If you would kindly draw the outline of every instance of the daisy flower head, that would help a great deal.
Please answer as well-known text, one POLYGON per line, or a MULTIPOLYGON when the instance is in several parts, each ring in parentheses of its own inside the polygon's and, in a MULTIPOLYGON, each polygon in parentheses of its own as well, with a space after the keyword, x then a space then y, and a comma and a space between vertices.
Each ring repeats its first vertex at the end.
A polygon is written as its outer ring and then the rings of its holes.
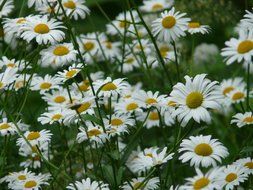
POLYGON ((147 55, 151 53, 151 47, 150 43, 148 39, 142 39, 138 40, 135 40, 131 43, 133 43, 133 49, 134 53, 139 54, 143 52, 144 53, 147 55))
POLYGON ((253 117, 252 112, 245 112, 244 114, 242 113, 238 113, 235 115, 233 117, 231 121, 231 124, 235 123, 239 128, 243 127, 244 126, 253 124, 253 117))
POLYGON ((180 124, 185 127, 189 120, 193 118, 196 122, 200 123, 202 121, 209 123, 211 122, 211 117, 208 109, 220 109, 220 101, 222 96, 219 90, 217 81, 213 81, 213 82, 206 78, 206 74, 200 74, 192 78, 188 76, 185 76, 186 84, 178 83, 174 86, 172 91, 170 95, 172 100, 177 106, 176 110, 173 113, 173 117, 177 117, 178 121, 182 123, 180 124))
POLYGON ((113 21, 107 25, 107 33, 113 35, 117 35, 119 33, 123 35, 125 32, 127 36, 129 35, 128 31, 129 27, 133 24, 131 23, 136 22, 134 23, 138 22, 140 20, 138 16, 138 13, 135 11, 128 11, 124 13, 121 13, 116 17, 114 21, 113 21), (133 15, 133 20, 132 18, 133 15), (132 13, 132 17, 131 15, 132 13))
POLYGON ((157 90, 154 94, 152 91, 145 92, 147 91, 141 90, 133 94, 133 98, 141 102, 146 105, 147 108, 149 108, 153 106, 155 107, 159 107, 159 104, 163 101, 164 97, 163 95, 159 95, 159 93, 157 90))
POLYGON ((169 11, 165 11, 162 13, 161 14, 161 18, 156 19, 153 23, 152 25, 152 29, 154 36, 158 36, 158 39, 163 40, 167 42, 175 41, 178 38, 182 36, 185 36, 185 32, 188 28, 188 23, 190 20, 189 18, 185 18, 183 17, 187 14, 185 13, 175 12, 175 8, 174 7, 169 11))
POLYGON ((18 17, 20 18, 16 18, 12 19, 10 18, 6 18, 3 20, 3 24, 4 32, 6 35, 18 37, 19 36, 21 31, 20 32, 20 28, 26 23, 26 18, 24 17, 18 17))
MULTIPOLYGON (((50 142, 51 140, 52 133, 48 130, 44 130, 46 129, 39 131, 26 131, 24 134, 25 138, 29 141, 32 146, 34 146, 45 143, 46 142, 50 142)), ((19 138, 17 141, 17 145, 22 146, 29 146, 25 143, 27 142, 22 138, 19 138)))
POLYGON ((198 136, 190 136, 189 139, 184 139, 180 145, 179 152, 183 154, 178 158, 184 163, 190 161, 190 165, 193 166, 198 167, 200 166, 205 167, 214 166, 214 168, 217 164, 217 162, 221 163, 221 159, 227 157, 229 153, 228 154, 227 148, 222 145, 217 139, 211 139, 211 135, 205 136, 202 135, 198 136))
POLYGON ((76 180, 75 184, 72 183, 67 186, 67 189, 70 190, 82 190, 86 189, 93 190, 109 190, 109 185, 104 183, 101 181, 93 181, 89 178, 85 178, 87 179, 83 179, 81 182, 77 181, 76 180))
POLYGON ((115 111, 119 112, 120 113, 130 113, 143 112, 143 110, 141 108, 145 106, 145 105, 138 101, 132 98, 127 98, 125 99, 124 99, 118 102, 115 106, 115 111))
POLYGON ((233 163, 233 165, 237 165, 245 167, 247 170, 248 171, 243 172, 249 174, 253 174, 253 159, 249 157, 245 158, 242 158, 233 163))
POLYGON ((172 7, 174 3, 174 0, 147 0, 145 1, 144 1, 142 6, 140 8, 141 11, 146 12, 156 12, 161 11, 165 9, 168 9, 172 7))
POLYGON ((186 178, 187 183, 180 187, 180 189, 189 190, 195 189, 198 190, 207 190, 220 189, 220 187, 217 182, 217 175, 220 175, 221 169, 217 168, 214 168, 210 170, 206 173, 203 173, 199 168, 195 168, 197 175, 191 178, 186 178))
POLYGON ((39 190, 43 188, 41 187, 45 185, 49 185, 49 183, 47 182, 50 178, 49 175, 48 175, 38 174, 40 175, 29 176, 29 178, 27 178, 27 179, 23 181, 19 181, 18 183, 14 183, 13 186, 14 189, 31 190, 39 190))
POLYGON ((8 118, 3 118, 1 122, 0 123, 0 136, 4 136, 17 134, 16 133, 17 131, 16 127, 12 122, 8 122, 7 119, 8 118))
POLYGON ((81 142, 89 140, 93 143, 95 142, 99 144, 103 144, 108 137, 108 136, 103 130, 101 126, 97 125, 94 126, 93 124, 89 123, 87 123, 87 131, 84 127, 80 127, 79 130, 80 131, 77 135, 77 139, 78 143, 83 143, 81 142))
POLYGON ((58 20, 51 18, 50 20, 45 14, 44 16, 36 15, 37 16, 32 16, 28 18, 27 17, 27 21, 21 28, 21 33, 20 37, 27 41, 29 44, 34 38, 38 44, 54 44, 63 40, 65 36, 65 33, 60 29, 65 29, 61 22, 57 21, 58 20))
POLYGON ((17 61, 14 59, 9 59, 8 57, 4 56, 0 59, 0 69, 4 68, 2 67, 9 68, 18 68, 16 69, 21 70, 25 68, 26 67, 27 69, 26 65, 26 62, 23 60, 17 60, 17 61))
POLYGON ((129 182, 125 182, 122 187, 122 190, 142 189, 143 190, 154 190, 158 188, 159 186, 159 178, 157 177, 152 178, 145 182, 145 177, 137 177, 139 178, 134 178, 129 182))
POLYGON ((48 91, 54 89, 59 89, 60 87, 61 82, 59 78, 48 75, 44 76, 46 77, 35 76, 32 78, 31 85, 31 90, 37 91, 38 89, 42 95, 43 94, 48 91))
POLYGON ((117 96, 117 95, 122 93, 125 89, 129 87, 128 83, 126 83, 124 78, 121 78, 113 80, 112 78, 108 77, 104 80, 98 80, 93 82, 93 85, 96 93, 98 93, 98 96, 101 97, 108 97, 113 96, 113 97, 117 96))
POLYGON ((244 102, 246 98, 247 94, 247 92, 245 88, 246 87, 241 86, 243 87, 239 87, 231 91, 227 94, 228 97, 230 102, 235 104, 236 103, 244 102))
POLYGON ((14 4, 13 0, 5 0, 7 1, 3 0, 0 0, 0 5, 4 6, 2 8, 1 6, 0 14, 0 18, 7 16, 11 13, 14 8, 14 4))
MULTIPOLYGON (((54 90, 50 92, 52 93, 47 93, 43 94, 42 99, 47 102, 48 105, 54 107, 67 107, 65 106, 69 103, 70 99, 69 95, 67 90, 63 88, 58 89, 60 90, 54 90)), ((73 97, 73 93, 69 93, 72 95, 73 97)))
POLYGON ((6 68, 4 72, 0 73, 0 90, 5 89, 12 83, 14 82, 17 76, 17 69, 15 68, 8 68, 10 67, 6 68))
POLYGON ((85 58, 86 56, 87 53, 87 56, 95 56, 95 54, 97 54, 99 50, 100 46, 99 45, 98 40, 100 37, 100 35, 95 33, 94 31, 94 33, 90 33, 83 35, 85 34, 80 35, 78 39, 79 46, 81 50, 82 53, 85 53, 85 58))
POLYGON ((167 151, 167 147, 164 147, 166 148, 162 148, 164 149, 160 152, 159 153, 155 152, 154 153, 152 156, 153 166, 161 165, 166 163, 173 158, 174 153, 168 154, 167 151))
POLYGON ((84 19, 90 12, 89 8, 85 5, 85 1, 83 0, 63 0, 62 3, 63 6, 65 11, 66 11, 67 16, 71 16, 69 17, 76 19, 74 20, 78 20, 79 16, 82 19, 84 19))
POLYGON ((121 67, 118 67, 118 71, 121 71, 121 68, 123 73, 127 73, 132 71, 135 69, 133 68, 138 68, 139 66, 139 61, 140 61, 138 56, 136 56, 131 53, 127 54, 124 58, 122 65, 122 69, 121 67))
POLYGON ((109 129, 108 134, 109 132, 109 135, 119 134, 123 133, 128 132, 128 126, 134 126, 134 120, 132 119, 131 118, 129 114, 123 114, 116 113, 112 114, 110 119, 104 119, 104 123, 107 129, 109 129))
POLYGON ((64 72, 59 71, 57 74, 57 75, 62 82, 66 82, 68 80, 73 78, 82 70, 83 66, 83 64, 75 64, 71 66, 68 69, 63 71, 64 72))
POLYGON ((240 22, 242 26, 250 30, 251 28, 252 30, 253 24, 253 13, 247 10, 245 10, 246 12, 246 14, 245 14, 243 19, 240 21, 242 22, 240 22))
POLYGON ((242 80, 244 79, 240 77, 236 77, 236 78, 227 79, 223 80, 220 84, 220 88, 222 93, 224 96, 228 96, 229 93, 234 90, 238 88, 244 88, 246 87, 246 83, 242 80))
POLYGON ((35 7, 39 7, 43 5, 43 4, 47 4, 48 2, 57 1, 55 0, 28 0, 28 7, 31 7, 35 5, 35 7))
POLYGON ((161 121, 160 120, 160 116, 161 116, 159 112, 155 109, 154 110, 147 112, 149 113, 145 112, 138 112, 137 115, 137 119, 144 122, 145 121, 144 125, 147 129, 151 129, 150 128, 159 126, 161 121), (148 117, 147 115, 148 113, 148 117), (146 122, 145 120, 146 118, 146 122))
POLYGON ((54 110, 47 112, 43 113, 39 118, 38 116, 38 122, 39 122, 43 125, 50 124, 54 124, 52 123, 57 122, 62 123, 66 118, 66 116, 72 113, 71 110, 65 109, 56 109, 58 110, 54 110))
POLYGON ((226 63, 229 65, 233 63, 234 62, 245 62, 250 63, 253 55, 253 33, 252 31, 250 32, 241 31, 238 39, 234 38, 231 38, 229 41, 225 42, 226 47, 222 49, 221 55, 225 58, 226 63))
POLYGON ((189 22, 188 25, 188 32, 193 35, 194 34, 198 33, 205 34, 209 33, 210 31, 210 27, 207 25, 202 25, 198 22, 189 22))
POLYGON ((44 67, 50 66, 54 68, 61 67, 71 62, 76 61, 76 58, 77 52, 74 48, 72 44, 73 43, 60 43, 62 44, 53 45, 48 48, 43 50, 40 52, 41 56, 41 65, 44 67))
POLYGON ((219 173, 221 174, 217 176, 220 187, 222 187, 226 190, 230 190, 234 189, 234 187, 239 185, 241 183, 247 180, 248 176, 248 169, 244 167, 241 165, 229 165, 225 167, 224 166, 222 172, 219 173))

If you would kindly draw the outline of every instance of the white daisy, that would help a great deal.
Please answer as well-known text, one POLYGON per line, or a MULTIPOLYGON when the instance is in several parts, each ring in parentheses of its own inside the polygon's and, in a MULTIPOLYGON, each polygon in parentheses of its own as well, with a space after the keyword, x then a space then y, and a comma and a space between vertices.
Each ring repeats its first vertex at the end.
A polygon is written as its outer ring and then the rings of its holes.
POLYGON ((253 174, 253 159, 249 157, 245 158, 242 158, 233 163, 233 165, 239 165, 244 167, 248 170, 243 173, 252 174, 253 174))
POLYGON ((8 118, 3 118, 1 122, 0 123, 0 136, 2 136, 13 135, 17 133, 17 131, 16 127, 12 122, 8 122, 7 119, 8 118))
POLYGON ((90 13, 90 11, 87 6, 84 5, 85 1, 86 0, 63 0, 62 3, 63 6, 66 12, 67 16, 70 16, 72 19, 72 17, 76 20, 78 20, 79 16, 82 20, 83 19, 90 13))
POLYGON ((17 61, 14 59, 10 59, 5 56, 3 56, 0 61, 0 69, 4 68, 2 67, 17 68, 19 70, 21 70, 25 68, 29 68, 30 67, 25 65, 28 64, 23 60, 17 60, 17 61))
POLYGON ((210 113, 209 113, 208 109, 220 109, 220 101, 222 97, 220 92, 218 88, 217 81, 211 81, 205 78, 207 74, 200 74, 192 78, 188 76, 185 76, 186 84, 178 83, 173 87, 173 90, 170 95, 173 102, 175 102, 178 108, 173 112, 173 116, 176 116, 178 120, 182 126, 186 126, 186 125, 192 117, 196 122, 200 123, 201 120, 205 122, 210 123, 211 119, 210 113))
POLYGON ((0 14, 0 18, 7 16, 11 13, 14 8, 14 4, 13 0, 5 0, 7 1, 3 0, 0 0, 0 5, 3 5, 3 7, 1 7, 0 14))
POLYGON ((81 182, 77 181, 76 180, 75 184, 71 183, 71 184, 67 186, 67 189, 72 190, 82 190, 86 189, 93 190, 109 190, 109 185, 104 183, 101 181, 93 181, 89 178, 85 178, 87 179, 83 179, 81 182))
POLYGON ((247 92, 245 88, 242 86, 243 87, 238 87, 235 89, 229 92, 227 95, 231 103, 237 103, 244 102, 247 96, 247 92))
POLYGON ((165 9, 169 9, 174 4, 174 0, 147 0, 142 3, 145 5, 140 6, 140 10, 144 12, 156 12, 161 11, 165 9))
POLYGON ((190 161, 190 165, 192 166, 199 167, 199 166, 206 167, 211 166, 209 165, 216 166, 217 162, 221 163, 221 159, 227 157, 229 153, 228 154, 227 148, 222 145, 217 139, 211 139, 211 135, 205 136, 201 135, 199 136, 190 136, 189 139, 184 139, 180 145, 179 152, 183 154, 178 158, 184 163, 188 161, 190 161))
POLYGON ((241 183, 247 180, 248 176, 247 171, 248 169, 240 165, 229 165, 225 167, 223 167, 223 170, 218 177, 218 181, 221 188, 222 187, 226 190, 230 190, 234 189, 234 187, 239 185, 241 183))
POLYGON ((233 117, 231 121, 231 124, 235 123, 239 128, 240 128, 246 125, 250 125, 253 124, 253 116, 252 112, 245 112, 244 114, 240 113, 238 113, 235 115, 233 117))
POLYGON ((60 123, 64 121, 66 115, 69 115, 71 111, 67 109, 56 109, 58 110, 49 111, 51 112, 46 112, 42 114, 41 115, 37 120, 43 125, 48 124, 53 124, 54 122, 58 122, 60 123))
POLYGON ((21 27, 22 32, 21 37, 29 43, 34 39, 35 39, 38 44, 46 44, 51 43, 49 44, 54 44, 63 40, 65 36, 64 32, 60 30, 65 28, 66 27, 62 26, 62 23, 54 19, 49 19, 46 15, 44 16, 34 16, 27 18, 27 22, 21 27))
POLYGON ((83 64, 75 64, 71 66, 66 70, 63 70, 63 72, 59 71, 57 74, 57 76, 60 80, 61 79, 62 82, 64 82, 75 77, 82 69, 83 68, 83 64))
POLYGON ((144 110, 140 109, 144 106, 141 102, 134 100, 136 99, 131 98, 127 98, 127 99, 119 101, 115 106, 115 110, 119 112, 120 113, 126 113, 141 112, 144 110))
POLYGON ((185 13, 175 12, 175 8, 173 7, 169 12, 167 11, 163 11, 165 12, 161 13, 161 18, 156 19, 153 23, 152 25, 152 29, 154 36, 158 36, 159 39, 167 42, 174 41, 178 38, 182 36, 185 36, 185 32, 188 28, 188 22, 191 20, 188 18, 182 18, 187 14, 185 13))
POLYGON ((9 68, 9 67, 2 73, 0 73, 0 90, 5 89, 12 83, 14 82, 17 76, 17 69, 15 68, 9 68))
POLYGON ((206 34, 210 32, 210 27, 207 25, 202 25, 198 22, 189 22, 188 25, 188 32, 191 34, 201 33, 202 34, 206 34))
POLYGON ((133 94, 133 98, 141 102, 146 105, 147 109, 148 108, 152 106, 157 107, 159 108, 159 104, 164 100, 164 96, 163 95, 159 95, 159 93, 157 90, 154 94, 152 91, 145 92, 144 90, 139 90, 141 91, 138 91, 133 94))
POLYGON ((139 66, 139 61, 138 56, 136 56, 131 53, 130 53, 126 55, 121 66, 118 67, 118 71, 121 72, 121 69, 123 73, 127 73, 132 71, 135 69, 133 68, 138 68, 139 66))
POLYGON ((224 96, 226 96, 232 91, 238 88, 244 88, 246 87, 246 83, 242 80, 244 79, 240 77, 236 77, 236 78, 227 79, 222 81, 220 84, 221 91, 224 96))
POLYGON ((246 62, 250 63, 253 55, 253 32, 240 32, 240 34, 239 39, 233 38, 232 37, 229 41, 225 42, 225 45, 228 47, 223 48, 221 54, 224 58, 225 56, 225 60, 228 65, 231 64, 236 61, 239 62, 245 61, 246 62))
POLYGON ((145 177, 137 177, 139 178, 134 178, 129 182, 125 182, 122 187, 122 190, 131 190, 135 189, 138 190, 136 189, 149 190, 154 190, 158 188, 159 186, 159 179, 158 177, 152 178, 147 181, 143 181, 145 180, 145 177))
POLYGON ((51 66, 55 68, 56 67, 61 67, 66 64, 76 61, 76 58, 77 52, 74 48, 72 44, 73 43, 63 43, 55 45, 48 47, 50 48, 45 49, 40 52, 41 56, 41 65, 44 67, 51 66))

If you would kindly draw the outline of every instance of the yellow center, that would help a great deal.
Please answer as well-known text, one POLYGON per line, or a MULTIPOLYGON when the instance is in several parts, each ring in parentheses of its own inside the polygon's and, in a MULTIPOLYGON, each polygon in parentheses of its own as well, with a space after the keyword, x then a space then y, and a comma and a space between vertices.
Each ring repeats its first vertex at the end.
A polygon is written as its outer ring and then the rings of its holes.
POLYGON ((151 153, 147 153, 146 156, 152 158, 153 158, 153 154, 151 153))
POLYGON ((188 25, 189 28, 199 28, 200 27, 200 23, 198 22, 190 22, 188 25))
POLYGON ((117 88, 117 87, 114 83, 110 82, 106 84, 100 89, 103 91, 110 91, 118 89, 117 88))
POLYGON ((164 46, 159 49, 160 53, 161 54, 163 58, 166 57, 166 56, 170 49, 168 47, 164 46))
POLYGON ((251 116, 249 117, 244 118, 243 122, 248 123, 252 123, 253 121, 253 117, 251 116))
POLYGON ((121 119, 117 118, 111 120, 111 125, 114 126, 119 126, 123 124, 123 121, 121 119))
POLYGON ((186 98, 186 104, 189 108, 193 109, 197 108, 201 106, 203 102, 203 95, 199 92, 191 92, 186 98))
POLYGON ((25 18, 21 18, 16 21, 17 24, 21 24, 25 22, 27 20, 25 18))
POLYGON ((233 93, 232 100, 236 101, 244 98, 245 97, 244 93, 240 92, 236 92, 234 95, 233 93))
POLYGON ((28 181, 24 184, 25 189, 26 188, 31 188, 36 187, 37 183, 36 181, 32 180, 28 181))
POLYGON ((24 175, 19 175, 18 178, 20 180, 26 180, 26 176, 24 175))
POLYGON ((247 164, 246 162, 244 166, 250 169, 253 169, 253 162, 247 162, 247 164))
POLYGON ((49 33, 50 29, 49 28, 46 24, 39 24, 35 26, 34 31, 35 32, 41 34, 45 34, 49 33))
POLYGON ((75 1, 74 3, 72 0, 70 0, 68 1, 64 3, 63 2, 64 7, 71 9, 75 9, 76 7, 75 1))
POLYGON ((209 156, 213 153, 213 149, 212 148, 209 144, 204 143, 200 143, 202 144, 198 144, 195 148, 194 151, 197 155, 202 156, 209 156))
POLYGON ((125 28, 126 29, 131 25, 126 21, 120 21, 119 26, 121 28, 125 28))
POLYGON ((228 87, 226 87, 223 91, 223 95, 227 95, 229 93, 233 90, 234 90, 234 87, 230 86, 228 87))
POLYGON ((112 49, 112 43, 108 41, 106 43, 105 41, 106 48, 111 49, 112 49))
POLYGON ((74 69, 69 71, 66 73, 66 78, 72 78, 77 72, 78 71, 74 69))
POLYGON ((84 80, 80 86, 79 84, 79 89, 82 91, 87 91, 90 85, 89 86, 89 82, 90 81, 86 80, 85 81, 84 80))
POLYGON ((176 22, 176 19, 172 16, 165 16, 167 17, 163 18, 162 22, 162 26, 167 29, 170 29, 175 26, 176 22))
POLYGON ((66 101, 66 98, 63 96, 58 96, 54 98, 54 102, 58 103, 62 103, 66 101))
POLYGON ((52 119, 57 121, 58 120, 62 118, 62 115, 60 114, 57 114, 53 115, 52 119))
POLYGON ((89 137, 96 136, 100 135, 101 133, 101 131, 97 129, 92 129, 87 132, 89 137))
POLYGON ((134 58, 128 58, 126 61, 127 64, 132 64, 134 62, 134 58))
POLYGON ((164 8, 163 5, 159 3, 155 3, 152 7, 152 11, 158 11, 164 8))
POLYGON ((5 66, 12 68, 16 66, 15 65, 14 63, 9 63, 5 66))
POLYGON ((157 103, 157 100, 153 98, 150 98, 146 99, 145 103, 150 105, 153 104, 157 103))
POLYGON ((247 53, 252 50, 253 50, 253 41, 249 40, 244 40, 246 41, 243 41, 239 44, 237 49, 238 53, 242 54, 247 53))
POLYGON ((58 46, 54 49, 53 53, 54 55, 59 56, 63 56, 68 54, 69 53, 69 49, 67 47, 63 46, 58 46))
POLYGON ((172 107, 176 107, 177 103, 176 105, 176 102, 172 101, 169 101, 167 105, 172 107))
POLYGON ((0 125, 0 130, 7 129, 11 127, 8 123, 4 123, 0 125))
POLYGON ((143 188, 145 184, 145 183, 140 182, 136 182, 133 186, 133 190, 139 190, 143 189, 143 188))
POLYGON ((225 179, 228 183, 229 183, 235 180, 236 178, 237 180, 237 174, 233 173, 231 173, 227 175, 225 179))
POLYGON ((193 184, 194 190, 200 190, 208 185, 210 181, 208 178, 203 177, 195 181, 194 186, 193 184))
POLYGON ((24 86, 24 81, 16 81, 15 84, 15 88, 19 89, 20 88, 24 86))
POLYGON ((83 44, 83 47, 85 51, 91 51, 93 48, 94 50, 95 44, 92 42, 87 42, 83 44))
POLYGON ((43 82, 42 84, 41 82, 40 89, 49 89, 52 85, 52 84, 47 82, 43 82))
POLYGON ((138 104, 134 103, 131 103, 127 105, 126 109, 127 111, 131 111, 137 109, 138 108, 138 104))
POLYGON ((159 114, 156 112, 151 112, 149 115, 149 120, 154 120, 152 121, 159 120, 159 114))
POLYGON ((79 107, 77 110, 78 113, 81 113, 89 109, 91 105, 91 103, 87 102, 85 103, 84 103, 80 106, 79 107))
POLYGON ((40 137, 40 133, 38 132, 30 132, 27 137, 27 140, 34 140, 39 138, 40 137))

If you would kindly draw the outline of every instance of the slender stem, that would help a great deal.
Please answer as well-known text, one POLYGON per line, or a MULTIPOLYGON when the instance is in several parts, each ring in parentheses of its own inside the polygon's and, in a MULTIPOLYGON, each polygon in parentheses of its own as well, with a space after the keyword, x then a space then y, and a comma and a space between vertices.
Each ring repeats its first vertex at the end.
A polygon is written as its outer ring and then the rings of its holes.
POLYGON ((172 43, 175 56, 175 60, 177 72, 177 78, 179 82, 180 80, 180 72, 179 68, 178 57, 176 48, 176 44, 174 40, 172 43))
POLYGON ((250 64, 252 63, 248 63, 247 72, 247 100, 246 98, 247 102, 246 100, 247 107, 247 111, 249 111, 250 108, 249 101, 250 85, 250 64))

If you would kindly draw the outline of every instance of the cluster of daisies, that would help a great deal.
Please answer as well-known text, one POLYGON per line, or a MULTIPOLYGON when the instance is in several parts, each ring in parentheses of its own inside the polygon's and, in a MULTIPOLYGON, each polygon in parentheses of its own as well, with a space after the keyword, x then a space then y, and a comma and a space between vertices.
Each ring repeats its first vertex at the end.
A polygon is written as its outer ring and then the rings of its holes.
MULTIPOLYGON (((181 40, 188 35, 204 35, 210 33, 212 28, 197 21, 193 21, 185 14, 174 9, 174 0, 146 0, 138 8, 120 13, 115 19, 107 24, 104 32, 95 32, 84 34, 76 34, 71 25, 72 20, 84 19, 91 13, 84 0, 29 0, 22 5, 34 10, 36 14, 13 18, 8 17, 15 9, 14 0, 0 0, 0 15, 1 21, 0 30, 1 48, 5 50, 0 59, 0 85, 1 99, 0 136, 4 138, 5 146, 11 141, 15 142, 20 158, 19 171, 7 173, 11 171, 0 172, 1 185, 14 190, 36 190, 54 184, 59 188, 74 190, 90 189, 94 190, 121 189, 125 190, 138 189, 150 190, 161 189, 181 190, 194 189, 234 189, 248 180, 253 173, 253 161, 251 157, 237 158, 222 166, 223 160, 229 157, 229 150, 220 140, 208 135, 190 133, 197 127, 211 126, 216 113, 228 118, 234 114, 230 120, 231 126, 240 128, 253 123, 253 116, 251 111, 250 102, 253 91, 250 87, 249 75, 252 71, 253 47, 253 13, 248 11, 235 29, 239 37, 230 39, 221 53, 227 63, 242 62, 248 78, 247 82, 240 76, 219 81, 210 80, 208 74, 186 75, 179 80, 175 80, 165 71, 174 65, 180 66, 183 59, 181 40), (43 108, 33 124, 24 122, 22 112, 30 98, 29 93, 39 97, 43 108), (196 175, 187 179, 181 184, 176 184, 171 178, 174 164, 187 165, 195 169, 196 175), (145 82, 152 83, 155 71, 162 76, 161 80, 169 80, 163 92, 155 88, 160 85, 154 84, 153 90, 146 89, 145 82), (133 83, 128 77, 141 72, 141 77, 133 83), (142 134, 159 132, 150 136, 150 143, 142 134), (152 138, 163 139, 163 143, 154 144, 152 138), (16 99, 24 101, 14 106, 16 99), (189 130, 184 136, 181 132, 189 130), (59 182, 63 176, 66 181, 59 182), (163 78, 162 71, 168 78, 163 78), (15 111, 11 110, 15 106, 15 111)), ((194 61, 208 63, 220 50, 213 44, 201 44, 192 55, 194 61)), ((1 156, 7 154, 4 146, 1 156)), ((182 73, 177 70, 178 79, 182 73)))

